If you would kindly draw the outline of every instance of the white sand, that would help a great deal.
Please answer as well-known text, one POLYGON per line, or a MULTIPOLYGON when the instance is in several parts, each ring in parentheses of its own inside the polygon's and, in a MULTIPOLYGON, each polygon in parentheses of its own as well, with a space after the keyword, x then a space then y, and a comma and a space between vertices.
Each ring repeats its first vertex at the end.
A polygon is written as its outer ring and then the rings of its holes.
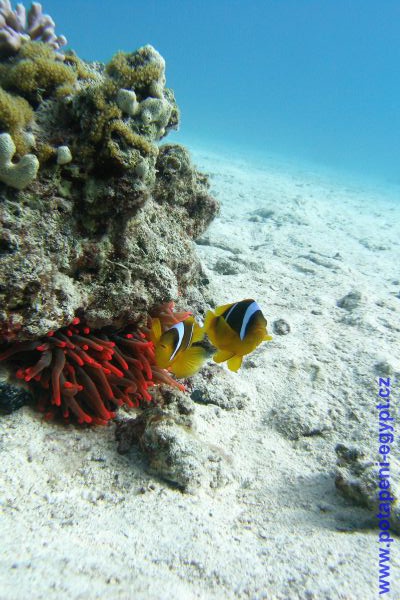
MULTIPOLYGON (((147 473, 145 461, 137 448, 124 456, 117 455, 113 426, 82 431, 49 424, 27 407, 0 420, 0 600, 53 599, 262 599, 366 599, 378 597, 378 557, 377 530, 364 528, 374 513, 354 506, 337 493, 334 483, 337 442, 377 451, 376 379, 382 362, 399 374, 400 302, 400 202, 395 202, 395 192, 336 180, 332 175, 323 175, 276 163, 255 167, 240 159, 197 152, 193 156, 200 167, 212 174, 212 187, 222 203, 222 212, 198 245, 216 305, 252 296, 259 301, 270 324, 283 317, 290 325, 291 331, 258 348, 236 375, 226 371, 226 376, 243 397, 243 407, 227 410, 211 404, 196 404, 197 437, 222 449, 232 462, 234 478, 229 485, 214 490, 202 488, 193 494, 183 494, 147 473), (336 302, 351 291, 361 292, 360 304, 352 311, 337 307, 336 302)), ((400 598, 399 539, 392 546, 392 598, 400 598)))

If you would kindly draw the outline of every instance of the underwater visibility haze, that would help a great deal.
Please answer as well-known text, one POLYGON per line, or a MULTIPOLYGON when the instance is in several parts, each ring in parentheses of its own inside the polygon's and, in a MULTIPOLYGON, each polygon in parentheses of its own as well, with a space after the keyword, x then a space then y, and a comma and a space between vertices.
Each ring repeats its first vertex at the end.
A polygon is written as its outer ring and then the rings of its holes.
POLYGON ((247 3, 243 0, 150 0, 144 3, 122 0, 111 7, 107 1, 51 0, 44 6, 56 21, 60 31, 67 31, 69 44, 84 59, 107 61, 116 50, 128 51, 150 42, 167 61, 167 85, 173 88, 182 113, 181 132, 176 138, 236 149, 248 155, 276 155, 370 177, 399 184, 400 128, 400 80, 398 66, 400 62, 400 4, 395 0, 337 0, 329 2, 321 0, 251 0, 247 3))

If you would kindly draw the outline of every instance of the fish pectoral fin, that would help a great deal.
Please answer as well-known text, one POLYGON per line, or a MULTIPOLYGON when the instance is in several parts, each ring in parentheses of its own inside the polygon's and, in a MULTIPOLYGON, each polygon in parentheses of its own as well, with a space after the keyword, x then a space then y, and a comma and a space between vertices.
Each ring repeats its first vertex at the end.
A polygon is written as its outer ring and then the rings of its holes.
POLYGON ((263 339, 263 341, 269 341, 273 339, 273 337, 267 333, 266 333, 263 339))
POLYGON ((202 346, 191 346, 190 348, 180 353, 177 359, 171 364, 170 370, 179 378, 183 378, 188 377, 196 373, 201 367, 207 358, 207 352, 202 346))
POLYGON ((213 359, 216 363, 220 363, 224 362, 228 360, 234 356, 234 352, 225 350, 219 350, 213 355, 213 359))
POLYGON ((159 341, 162 335, 162 328, 160 319, 156 318, 152 318, 151 323, 150 340, 155 344, 159 341))
POLYGON ((227 365, 230 370, 236 372, 238 371, 241 366, 243 358, 242 356, 235 355, 227 361, 227 365))

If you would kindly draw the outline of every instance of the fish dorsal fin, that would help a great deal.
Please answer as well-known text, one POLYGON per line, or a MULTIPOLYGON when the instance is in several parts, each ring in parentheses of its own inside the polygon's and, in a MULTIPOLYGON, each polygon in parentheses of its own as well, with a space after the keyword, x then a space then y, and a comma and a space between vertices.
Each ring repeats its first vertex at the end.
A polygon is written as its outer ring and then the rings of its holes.
POLYGON ((209 330, 215 318, 215 314, 213 311, 209 310, 210 311, 207 311, 204 321, 203 327, 202 329, 204 333, 207 333, 209 330))
POLYGON ((214 311, 209 309, 206 313, 206 315, 204 320, 204 324, 202 328, 204 333, 208 333, 210 330, 214 328, 216 319, 217 317, 214 311))
POLYGON ((216 316, 220 316, 221 315, 234 305, 235 303, 230 303, 217 307, 214 312, 216 316))
POLYGON ((162 335, 162 329, 161 322, 159 318, 152 318, 151 323, 150 340, 155 344, 158 342, 162 335))
POLYGON ((241 366, 243 358, 242 356, 238 356, 236 355, 231 358, 227 361, 227 365, 230 370, 236 372, 238 371, 241 366))
POLYGON ((191 346, 190 348, 180 353, 177 358, 170 367, 170 370, 174 373, 176 377, 181 378, 188 377, 196 373, 202 366, 208 355, 207 351, 202 346, 191 346))

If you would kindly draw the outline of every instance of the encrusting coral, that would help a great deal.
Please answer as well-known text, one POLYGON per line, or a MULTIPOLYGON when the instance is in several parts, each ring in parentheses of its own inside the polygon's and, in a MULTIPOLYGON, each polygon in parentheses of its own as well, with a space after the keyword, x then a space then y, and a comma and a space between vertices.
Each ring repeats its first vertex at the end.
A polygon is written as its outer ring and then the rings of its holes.
MULTIPOLYGON (((0 104, 1 110, 0 130, 11 135, 19 153, 24 154, 27 150, 22 143, 24 131, 33 129, 38 132, 37 151, 43 165, 50 164, 55 155, 51 148, 68 145, 85 178, 88 173, 119 175, 130 171, 132 175, 144 173, 149 184, 155 179, 155 161, 158 149, 155 143, 178 126, 179 114, 172 91, 165 87, 165 61, 153 47, 148 45, 130 54, 118 53, 104 69, 101 65, 84 63, 72 51, 63 55, 55 51, 54 24, 50 17, 42 15, 45 23, 50 22, 53 33, 51 37, 23 34, 22 23, 18 25, 18 43, 11 44, 13 51, 0 52, 0 104)), ((22 7, 13 12, 8 2, 3 4, 4 17, 16 24, 22 17, 22 7)), ((6 24, 3 38, 11 35, 6 24)))
POLYGON ((129 116, 133 116, 137 113, 139 108, 139 104, 137 100, 136 93, 132 90, 121 88, 118 92, 116 100, 118 106, 122 112, 128 114, 129 116))
POLYGON ((15 145, 11 137, 7 132, 0 135, 0 180, 12 187, 21 190, 31 183, 36 177, 39 166, 39 162, 36 156, 32 154, 26 154, 15 164, 11 161, 16 151, 15 145))
POLYGON ((60 165, 64 165, 70 163, 72 160, 72 154, 68 146, 62 145, 64 146, 59 146, 57 149, 57 164, 60 165))

